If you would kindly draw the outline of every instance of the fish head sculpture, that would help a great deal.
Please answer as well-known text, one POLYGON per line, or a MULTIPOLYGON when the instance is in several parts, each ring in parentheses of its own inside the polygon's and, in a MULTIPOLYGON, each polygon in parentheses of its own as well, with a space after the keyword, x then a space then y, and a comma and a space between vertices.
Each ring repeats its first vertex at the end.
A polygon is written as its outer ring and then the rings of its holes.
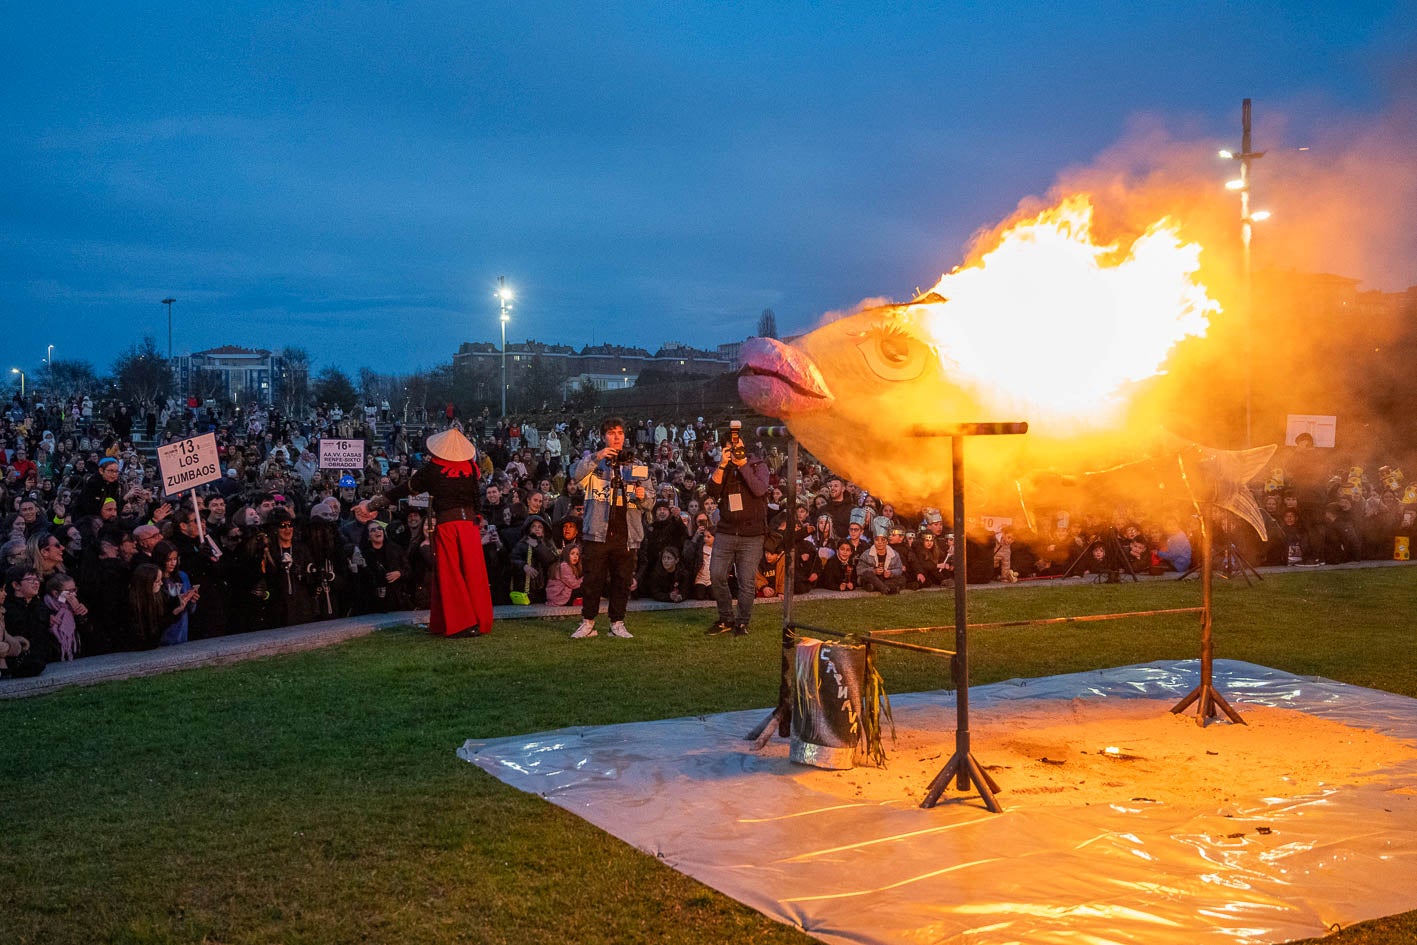
POLYGON ((831 468, 909 511, 950 505, 950 443, 948 438, 912 438, 913 427, 938 423, 1001 419, 981 417, 978 403, 963 386, 953 382, 921 322, 927 306, 944 302, 936 296, 906 304, 871 307, 831 322, 787 344, 770 338, 749 338, 740 351, 739 397, 758 413, 782 419, 807 450, 831 468))
MULTIPOLYGON (((951 375, 923 320, 946 300, 931 294, 904 304, 871 307, 828 323, 788 344, 769 338, 750 338, 740 350, 739 397, 758 413, 782 419, 800 443, 827 466, 912 515, 924 508, 951 508, 951 439, 912 435, 916 427, 945 427, 953 424, 1028 421, 1027 417, 999 416, 972 387, 951 375)), ((1158 427, 1123 427, 1080 432, 1031 431, 1027 436, 972 436, 964 488, 973 509, 1017 509, 1031 501, 1070 501, 1085 482, 1093 492, 1121 494, 1158 488, 1172 499, 1225 507, 1265 536, 1264 522, 1245 485, 1275 453, 1273 445, 1242 451, 1216 450, 1172 435, 1158 427)))

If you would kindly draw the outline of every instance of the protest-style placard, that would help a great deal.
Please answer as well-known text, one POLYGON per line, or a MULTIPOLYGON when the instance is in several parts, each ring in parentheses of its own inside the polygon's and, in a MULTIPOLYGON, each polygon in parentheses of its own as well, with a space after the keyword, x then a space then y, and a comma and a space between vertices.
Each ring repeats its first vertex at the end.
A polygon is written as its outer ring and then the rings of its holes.
POLYGON ((342 469, 363 470, 365 457, 365 442, 361 439, 344 439, 323 438, 319 439, 319 466, 323 469, 342 469))
POLYGON ((222 474, 219 455, 214 433, 208 433, 158 447, 157 453, 164 494, 168 496, 176 495, 221 478, 222 474))
POLYGON ((1013 524, 1013 516, 988 515, 980 515, 980 523, 984 529, 992 533, 998 533, 1002 528, 1013 524))

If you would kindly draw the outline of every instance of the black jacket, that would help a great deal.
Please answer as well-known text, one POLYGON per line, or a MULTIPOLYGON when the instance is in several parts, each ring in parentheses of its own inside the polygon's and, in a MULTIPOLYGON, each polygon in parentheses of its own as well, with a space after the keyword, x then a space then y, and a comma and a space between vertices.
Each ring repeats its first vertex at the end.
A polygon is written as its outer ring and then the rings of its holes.
POLYGON ((386 539, 380 549, 375 549, 367 539, 359 545, 359 550, 364 563, 356 574, 361 591, 361 603, 358 608, 364 613, 380 613, 410 608, 410 574, 407 554, 402 547, 386 539), (390 572, 398 572, 401 576, 393 583, 388 582, 387 577, 390 572))
POLYGON ((38 594, 27 601, 22 601, 11 593, 7 598, 4 605, 6 631, 13 636, 28 638, 31 652, 47 663, 58 661, 60 657, 59 642, 49 630, 49 611, 38 594))
POLYGON ((719 520, 716 529, 717 533, 747 537, 765 535, 767 530, 767 514, 766 495, 768 491, 770 472, 765 462, 759 456, 750 456, 742 468, 732 464, 723 470, 721 483, 714 482, 711 476, 706 486, 706 493, 718 502, 719 520), (732 507, 739 503, 743 506, 738 511, 732 507))

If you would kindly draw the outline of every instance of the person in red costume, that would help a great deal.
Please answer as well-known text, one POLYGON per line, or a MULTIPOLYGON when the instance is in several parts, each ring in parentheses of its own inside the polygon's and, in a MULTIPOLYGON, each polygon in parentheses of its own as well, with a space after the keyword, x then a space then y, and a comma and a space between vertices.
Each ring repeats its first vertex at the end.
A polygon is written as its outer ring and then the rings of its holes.
POLYGON ((426 446, 429 459, 408 480, 364 504, 373 511, 409 495, 428 492, 435 525, 432 542, 434 567, 431 595, 430 634, 451 637, 489 634, 493 620, 493 607, 482 547, 480 505, 480 475, 476 449, 456 426, 427 437, 426 446))

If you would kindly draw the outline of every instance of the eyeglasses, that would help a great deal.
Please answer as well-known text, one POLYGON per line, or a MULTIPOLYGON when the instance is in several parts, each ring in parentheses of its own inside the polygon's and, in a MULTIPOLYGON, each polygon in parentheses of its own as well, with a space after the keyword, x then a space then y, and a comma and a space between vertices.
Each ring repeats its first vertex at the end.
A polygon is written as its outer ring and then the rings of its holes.
POLYGON ((285 522, 286 523, 281 523, 277 526, 281 530, 293 530, 293 523, 285 522))

